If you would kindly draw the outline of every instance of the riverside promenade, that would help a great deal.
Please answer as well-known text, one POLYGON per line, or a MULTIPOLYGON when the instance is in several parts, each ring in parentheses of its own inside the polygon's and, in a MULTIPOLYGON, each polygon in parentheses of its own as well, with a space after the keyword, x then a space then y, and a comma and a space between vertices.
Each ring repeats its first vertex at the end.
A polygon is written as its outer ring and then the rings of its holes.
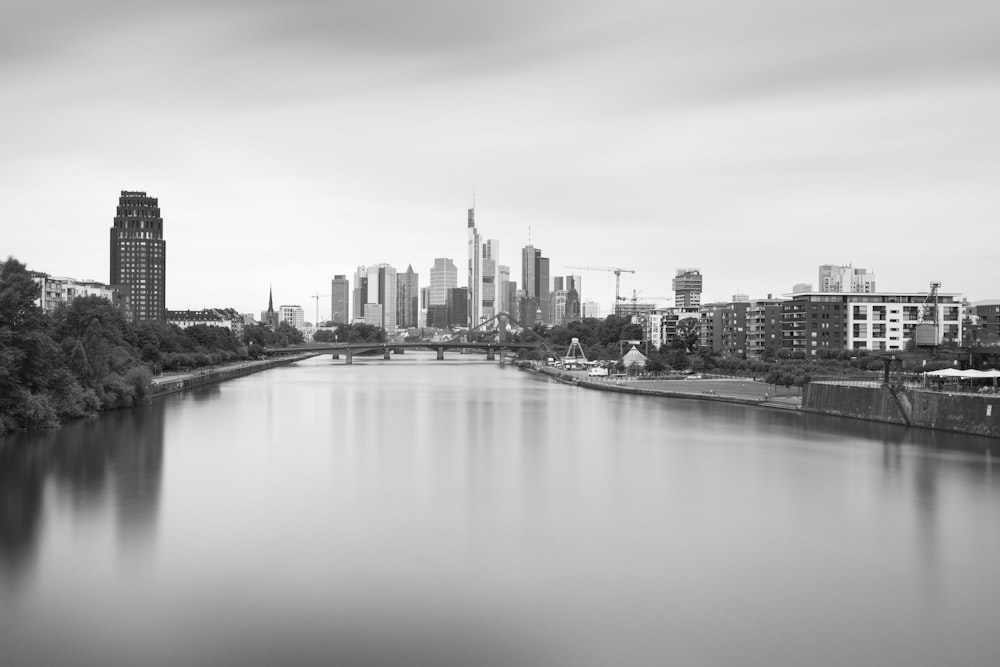
POLYGON ((748 379, 716 378, 707 375, 704 379, 689 380, 681 376, 674 378, 657 377, 653 378, 617 376, 592 377, 585 371, 569 371, 547 367, 529 368, 563 383, 604 391, 676 398, 707 400, 743 404, 782 409, 799 410, 802 404, 802 397, 797 388, 784 388, 748 379))
POLYGON ((191 371, 163 373, 152 379, 150 396, 154 398, 181 391, 248 375, 317 356, 315 353, 306 353, 260 360, 244 361, 202 369, 196 369, 191 371))

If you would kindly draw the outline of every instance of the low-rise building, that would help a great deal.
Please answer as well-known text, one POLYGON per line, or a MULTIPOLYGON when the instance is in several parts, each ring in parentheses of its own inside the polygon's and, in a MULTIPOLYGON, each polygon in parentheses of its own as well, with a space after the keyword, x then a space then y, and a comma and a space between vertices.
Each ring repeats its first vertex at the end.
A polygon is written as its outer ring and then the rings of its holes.
POLYGON ((62 305, 70 305, 76 298, 94 296, 105 299, 120 309, 128 320, 131 321, 131 292, 128 286, 110 285, 94 280, 82 280, 66 277, 55 277, 42 272, 31 271, 31 277, 40 287, 40 294, 36 303, 43 311, 48 313, 52 312, 62 305))
POLYGON ((200 324, 228 329, 238 335, 242 334, 245 320, 244 315, 231 308, 208 308, 199 310, 165 310, 166 321, 183 329, 200 324))

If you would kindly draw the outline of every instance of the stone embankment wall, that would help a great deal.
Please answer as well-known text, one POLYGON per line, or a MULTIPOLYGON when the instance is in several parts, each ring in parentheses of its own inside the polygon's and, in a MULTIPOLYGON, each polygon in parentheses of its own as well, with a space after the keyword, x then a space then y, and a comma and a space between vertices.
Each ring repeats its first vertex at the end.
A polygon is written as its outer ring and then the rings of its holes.
POLYGON ((850 386, 831 383, 810 383, 804 388, 802 410, 811 412, 958 432, 1000 438, 1000 394, 951 393, 880 387, 850 386))
POLYGON ((240 364, 180 377, 155 381, 151 387, 150 396, 155 398, 172 393, 244 376, 309 358, 317 355, 311 354, 293 356, 240 364))

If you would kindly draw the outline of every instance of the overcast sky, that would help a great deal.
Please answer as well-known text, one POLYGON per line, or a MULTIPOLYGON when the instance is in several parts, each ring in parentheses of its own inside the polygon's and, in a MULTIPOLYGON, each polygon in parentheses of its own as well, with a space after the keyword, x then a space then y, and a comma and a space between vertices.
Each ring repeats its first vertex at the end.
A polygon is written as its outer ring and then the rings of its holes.
MULTIPOLYGON (((109 280, 109 228, 121 190, 142 190, 159 199, 167 244, 167 308, 231 307, 259 314, 272 283, 276 304, 300 304, 315 319, 315 294, 327 295, 333 274, 353 274, 357 266, 388 262, 402 272, 411 263, 425 285, 434 257, 452 257, 466 281, 466 212, 474 193, 482 237, 500 239, 501 260, 520 281, 520 249, 529 239, 549 257, 554 277, 574 264, 634 268, 622 277, 622 293, 669 297, 676 268, 697 266, 704 275, 704 300, 788 293, 796 282, 816 283, 818 264, 845 263, 875 271, 879 290, 924 292, 932 280, 973 300, 1000 297, 1000 4, 993 0, 840 0, 822 3, 797 0, 436 1, 204 0, 157 2, 5 0, 0 15, 0 252, 53 275, 109 280)), ((615 281, 611 273, 583 274, 583 298, 611 307, 615 281)), ((329 316, 329 298, 318 303, 321 320, 329 316)))

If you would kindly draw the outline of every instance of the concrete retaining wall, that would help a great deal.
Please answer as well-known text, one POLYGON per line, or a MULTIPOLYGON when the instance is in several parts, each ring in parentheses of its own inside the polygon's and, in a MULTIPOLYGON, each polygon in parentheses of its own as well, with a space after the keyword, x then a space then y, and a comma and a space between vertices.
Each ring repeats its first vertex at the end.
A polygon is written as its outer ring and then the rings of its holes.
POLYGON ((150 396, 154 398, 173 393, 248 375, 316 356, 311 354, 254 362, 249 362, 241 365, 231 366, 177 378, 155 381, 151 389, 150 396))
POLYGON ((888 387, 868 387, 818 383, 809 383, 804 390, 802 410, 812 412, 883 422, 902 424, 908 423, 913 426, 1000 438, 1000 395, 934 392, 906 389, 905 394, 910 407, 909 415, 904 414, 906 402, 897 402, 888 387))

